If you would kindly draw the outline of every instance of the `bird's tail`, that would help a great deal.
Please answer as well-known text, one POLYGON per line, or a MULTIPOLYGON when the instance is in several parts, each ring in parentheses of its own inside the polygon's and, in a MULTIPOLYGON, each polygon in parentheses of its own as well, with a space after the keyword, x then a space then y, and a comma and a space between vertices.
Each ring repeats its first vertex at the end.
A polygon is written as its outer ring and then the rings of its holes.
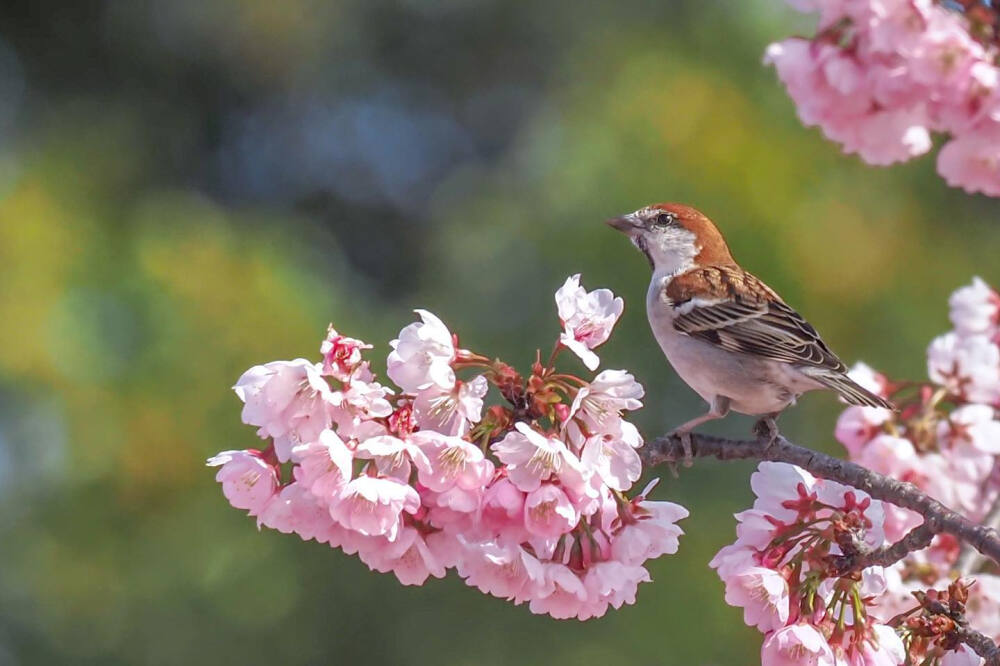
POLYGON ((848 404, 855 405, 886 408, 892 410, 896 409, 892 403, 862 387, 845 374, 838 373, 820 374, 811 374, 812 378, 827 387, 837 392, 848 404))

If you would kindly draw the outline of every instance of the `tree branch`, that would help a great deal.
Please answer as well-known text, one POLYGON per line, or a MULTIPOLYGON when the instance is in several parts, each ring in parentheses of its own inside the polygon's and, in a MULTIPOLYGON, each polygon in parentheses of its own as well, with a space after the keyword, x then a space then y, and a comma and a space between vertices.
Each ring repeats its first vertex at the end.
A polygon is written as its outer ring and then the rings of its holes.
MULTIPOLYGON (((700 434, 691 434, 692 453, 693 457, 714 457, 721 460, 756 459, 791 463, 809 471, 818 477, 839 482, 857 488, 875 498, 918 513, 923 517, 927 530, 951 534, 1000 564, 1000 533, 995 528, 978 525, 924 493, 914 485, 884 476, 853 463, 795 445, 780 435, 772 444, 762 440, 735 440, 700 434)), ((648 464, 672 463, 684 458, 682 446, 678 437, 664 436, 651 441, 639 451, 648 464)))
MULTIPOLYGON (((975 571, 981 561, 981 554, 967 544, 963 546, 957 559, 954 567, 960 576, 965 576, 975 571)), ((1000 527, 1000 496, 998 496, 991 508, 982 521, 985 527, 996 529, 1000 527)))
POLYGON ((953 633, 958 640, 967 645, 979 656, 984 659, 986 666, 1000 666, 1000 650, 993 640, 981 633, 966 626, 962 626, 955 629, 953 633))
MULTIPOLYGON (((875 565, 890 566, 910 553, 927 547, 939 532, 953 535, 976 551, 1000 564, 1000 534, 994 525, 1000 518, 1000 498, 990 511, 986 525, 978 525, 929 496, 912 484, 887 477, 850 462, 795 445, 780 435, 772 443, 765 440, 734 440, 701 434, 691 434, 691 457, 714 457, 720 460, 757 459, 795 464, 820 478, 831 480, 862 490, 872 497, 918 513, 925 521, 896 542, 876 549, 857 544, 837 562, 837 568, 845 573, 875 565)), ((646 464, 674 463, 686 458, 679 437, 667 435, 654 440, 639 450, 646 464)), ((955 639, 967 645, 985 660, 987 666, 1000 666, 1000 648, 992 639, 964 625, 957 625, 953 633, 955 639)))
POLYGON ((925 522, 911 530, 896 542, 873 549, 860 542, 853 544, 850 549, 836 559, 836 573, 842 576, 853 571, 858 571, 873 566, 888 567, 903 559, 911 553, 928 547, 938 532, 930 524, 925 522))

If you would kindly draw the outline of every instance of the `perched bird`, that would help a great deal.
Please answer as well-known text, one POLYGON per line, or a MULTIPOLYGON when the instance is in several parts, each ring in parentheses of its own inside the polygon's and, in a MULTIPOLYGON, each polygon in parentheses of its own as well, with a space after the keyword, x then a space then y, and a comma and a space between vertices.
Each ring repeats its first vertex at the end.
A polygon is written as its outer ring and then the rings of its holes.
POLYGON ((673 203, 654 204, 607 222, 610 226, 626 234, 648 260, 653 272, 647 295, 647 314, 654 335, 677 374, 710 405, 708 412, 679 426, 672 432, 680 438, 689 461, 691 456, 690 430, 703 423, 723 417, 730 411, 761 416, 756 429, 772 443, 778 434, 775 418, 804 392, 817 389, 833 389, 850 404, 893 409, 891 403, 860 386, 847 376, 845 364, 829 349, 812 326, 761 280, 745 270, 734 260, 722 235, 710 219, 690 206, 673 203))

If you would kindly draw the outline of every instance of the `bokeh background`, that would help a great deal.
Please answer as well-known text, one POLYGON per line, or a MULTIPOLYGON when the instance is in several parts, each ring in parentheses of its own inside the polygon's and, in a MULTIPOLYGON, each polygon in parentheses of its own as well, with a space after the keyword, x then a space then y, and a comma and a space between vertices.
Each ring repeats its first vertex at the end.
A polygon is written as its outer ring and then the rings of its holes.
MULTIPOLYGON (((925 344, 946 326, 946 295, 975 274, 1000 282, 998 203, 949 190, 933 173, 932 157, 888 170, 870 169, 797 123, 792 105, 760 58, 767 42, 806 28, 806 21, 776 0, 733 2, 619 0, 613 3, 482 0, 136 0, 9 0, 0 11, 0 664, 535 664, 737 665, 755 663, 760 639, 722 599, 722 587, 706 563, 734 535, 732 513, 748 506, 750 464, 703 462, 662 483, 656 494, 691 508, 680 554, 657 561, 636 605, 589 623, 552 621, 466 588, 454 577, 409 589, 324 546, 258 530, 223 500, 203 460, 218 450, 254 445, 253 429, 239 423, 239 403, 229 388, 245 367, 273 359, 316 356, 326 324, 379 345, 378 356, 418 305, 436 312, 475 350, 526 365, 535 347, 548 348, 557 330, 552 293, 568 274, 582 271, 586 286, 609 286, 628 301, 618 333, 600 353, 608 367, 631 368, 648 389, 647 406, 636 418, 650 436, 700 412, 702 404, 667 368, 648 331, 642 305, 648 274, 644 259, 600 221, 660 199, 693 202, 721 223, 738 257, 808 316, 845 360, 862 359, 897 376, 922 376, 925 344)), ((832 453, 837 403, 815 394, 782 420, 787 435, 832 453)), ((751 422, 736 416, 709 429, 741 435, 751 422)))

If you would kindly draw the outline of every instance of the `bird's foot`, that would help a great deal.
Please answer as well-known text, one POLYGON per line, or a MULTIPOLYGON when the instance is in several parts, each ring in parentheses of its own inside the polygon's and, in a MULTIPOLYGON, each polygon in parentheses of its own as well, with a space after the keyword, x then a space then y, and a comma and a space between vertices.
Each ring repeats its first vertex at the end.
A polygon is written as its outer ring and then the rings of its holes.
POLYGON ((670 437, 677 437, 680 441, 684 455, 682 461, 682 465, 687 468, 693 466, 693 450, 690 430, 676 430, 670 433, 670 437))
POLYGON ((774 416, 767 416, 758 420, 753 427, 753 431, 758 440, 765 443, 765 449, 773 445, 780 435, 780 433, 774 416))

